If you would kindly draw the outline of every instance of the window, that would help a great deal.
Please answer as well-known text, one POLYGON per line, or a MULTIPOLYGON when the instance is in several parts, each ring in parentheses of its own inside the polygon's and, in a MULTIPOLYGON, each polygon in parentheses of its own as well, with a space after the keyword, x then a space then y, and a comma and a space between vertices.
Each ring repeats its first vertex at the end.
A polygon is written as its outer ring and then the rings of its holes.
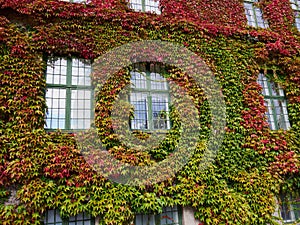
POLYGON ((134 225, 182 225, 182 218, 181 211, 180 213, 177 206, 173 206, 175 207, 167 207, 163 208, 163 212, 160 214, 154 215, 156 214, 137 214, 135 218, 135 222, 134 225))
POLYGON ((256 4, 257 0, 246 0, 248 1, 244 1, 245 12, 247 19, 249 27, 250 26, 263 28, 267 28, 268 26, 267 22, 263 19, 263 17, 261 9, 255 6, 255 2, 256 4))
POLYGON ((130 6, 130 7, 136 11, 149 12, 153 12, 157 14, 161 14, 161 12, 159 6, 159 0, 129 0, 130 6))
POLYGON ((290 0, 292 9, 294 10, 295 18, 295 25, 300 32, 300 0, 290 0))
POLYGON ((90 76, 91 72, 91 64, 88 60, 65 58, 56 58, 48 61, 46 75, 47 90, 46 95, 46 102, 48 107, 48 111, 46 119, 46 128, 51 129, 89 129, 92 116, 92 105, 93 93, 90 76))
POLYGON ((159 65, 149 64, 139 64, 135 65, 135 69, 131 72, 131 85, 130 102, 134 107, 134 116, 131 120, 131 129, 138 130, 165 130, 170 129, 169 110, 169 90, 167 80, 159 74, 160 70, 161 69, 159 65))
POLYGON ((269 81, 269 79, 262 73, 260 73, 258 77, 258 82, 262 87, 263 90, 262 93, 264 95, 265 105, 267 109, 267 113, 268 121, 269 125, 272 130, 284 129, 285 130, 289 129, 290 125, 288 118, 287 105, 287 103, 283 89, 278 85, 273 82, 269 81))
POLYGON ((281 202, 280 206, 280 210, 281 216, 285 223, 286 222, 293 222, 299 219, 300 217, 300 199, 292 196, 291 194, 281 194, 280 197, 281 202))
POLYGON ((61 218, 58 210, 49 210, 45 213, 44 220, 44 225, 95 225, 94 220, 91 216, 86 213, 82 213, 75 216, 73 216, 66 220, 61 218))

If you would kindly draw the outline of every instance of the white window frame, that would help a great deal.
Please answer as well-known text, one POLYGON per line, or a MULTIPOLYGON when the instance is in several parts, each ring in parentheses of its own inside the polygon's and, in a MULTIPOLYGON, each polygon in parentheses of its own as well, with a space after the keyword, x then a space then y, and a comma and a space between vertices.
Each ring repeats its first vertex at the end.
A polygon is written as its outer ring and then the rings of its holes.
POLYGON ((248 25, 254 27, 264 28, 268 28, 268 24, 266 20, 264 20, 262 10, 254 5, 259 1, 255 0, 245 0, 244 3, 245 13, 247 20, 248 25))

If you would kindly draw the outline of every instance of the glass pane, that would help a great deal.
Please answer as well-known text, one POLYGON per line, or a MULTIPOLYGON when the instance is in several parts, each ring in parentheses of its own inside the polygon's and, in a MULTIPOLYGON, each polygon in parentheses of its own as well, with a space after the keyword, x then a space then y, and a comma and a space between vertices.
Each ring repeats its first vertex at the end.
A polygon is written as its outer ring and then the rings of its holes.
POLYGON ((163 208, 163 212, 162 213, 157 215, 151 214, 137 214, 135 218, 135 225, 157 225, 155 224, 164 225, 180 225, 179 215, 178 214, 178 210, 176 206, 174 207, 167 207, 163 208))
POLYGON ((163 213, 160 215, 159 215, 161 223, 159 224, 164 225, 170 224, 175 225, 179 225, 179 219, 177 206, 173 206, 175 207, 166 207, 163 209, 163 213))
POLYGON ((48 210, 47 214, 48 218, 44 218, 47 220, 44 222, 49 222, 50 223, 55 222, 54 218, 56 218, 54 216, 55 210, 48 210))
POLYGON ((290 128, 290 124, 289 123, 287 109, 286 105, 286 101, 284 100, 274 100, 274 105, 276 108, 277 119, 278 127, 279 128, 286 130, 290 128))
POLYGON ((150 75, 151 85, 151 89, 156 90, 167 90, 167 83, 166 79, 159 74, 157 73, 151 73, 150 75))
POLYGON ((158 1, 152 0, 145 0, 145 11, 148 12, 153 12, 157 14, 160 14, 161 13, 159 7, 159 1, 157 0, 158 1))
POLYGON ((91 121, 91 90, 72 90, 71 93, 71 113, 70 117, 71 121, 71 129, 87 129, 90 127, 91 121))
POLYGON ((263 18, 262 12, 261 9, 257 8, 255 8, 255 15, 257 23, 257 26, 263 28, 267 27, 266 26, 266 24, 263 18))
POLYGON ((46 79, 47 84, 59 84, 64 85, 66 84, 67 68, 67 60, 64 58, 60 58, 52 62, 50 59, 47 64, 46 79))
POLYGON ((266 28, 267 26, 267 25, 266 21, 264 21, 261 9, 254 6, 253 3, 257 1, 252 1, 250 2, 244 2, 245 12, 247 19, 248 25, 256 27, 266 28))
POLYGON ((47 92, 46 93, 46 103, 48 107, 48 112, 46 116, 46 128, 55 129, 64 129, 65 127, 66 109, 66 91, 65 89, 53 88, 48 88, 47 92))
POLYGON ((48 210, 46 213, 44 220, 44 224, 47 225, 55 225, 62 224, 62 220, 59 214, 59 211, 57 210, 48 210))
POLYGON ((168 95, 164 94, 153 94, 152 97, 152 106, 153 128, 156 129, 168 129, 170 128, 169 123, 168 97, 168 95))
POLYGON ((129 3, 130 3, 130 7, 136 11, 153 12, 157 14, 160 14, 161 12, 159 8, 159 0, 130 0, 129 3))
POLYGON ((86 213, 84 213, 84 219, 91 219, 91 215, 90 215, 86 213))
POLYGON ((147 88, 146 73, 142 72, 130 72, 131 76, 131 86, 132 88, 145 89, 147 88))
POLYGON ((244 3, 246 18, 247 16, 248 25, 253 26, 255 26, 254 15, 253 8, 251 3, 244 3))
MULTIPOLYGON (((300 15, 298 15, 298 16, 295 20, 296 26, 299 31, 300 31, 300 15)), ((299 14, 299 13, 298 12, 298 14, 299 14)))
POLYGON ((143 9, 142 5, 141 0, 132 0, 128 1, 130 2, 130 7, 136 11, 143 11, 143 9))
POLYGON ((148 129, 148 119, 147 100, 147 94, 141 93, 131 93, 130 98, 130 102, 134 107, 134 117, 131 121, 131 128, 134 129, 148 129))
POLYGON ((56 219, 56 222, 62 222, 62 220, 59 213, 59 210, 55 210, 56 216, 55 215, 56 219))
POLYGON ((72 59, 72 85, 89 86, 91 86, 91 81, 90 77, 91 71, 91 66, 90 61, 79 59, 72 59))
POLYGON ((268 120, 268 121, 270 128, 270 129, 275 130, 276 130, 276 127, 274 117, 273 111, 272 104, 270 99, 265 99, 265 105, 267 108, 267 114, 266 112, 268 120))

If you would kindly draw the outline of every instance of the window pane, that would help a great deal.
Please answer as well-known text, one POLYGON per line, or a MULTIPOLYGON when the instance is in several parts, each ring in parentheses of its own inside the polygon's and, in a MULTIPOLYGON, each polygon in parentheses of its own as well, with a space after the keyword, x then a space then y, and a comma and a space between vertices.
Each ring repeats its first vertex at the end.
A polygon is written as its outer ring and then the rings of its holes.
POLYGON ((129 0, 130 6, 130 7, 136 11, 149 12, 153 12, 157 14, 160 14, 161 12, 159 8, 159 0, 129 0))
POLYGON ((48 210, 45 214, 44 220, 44 224, 47 225, 62 225, 62 220, 59 214, 59 211, 57 210, 48 210))
POLYGON ((177 206, 173 206, 175 207, 165 207, 163 210, 162 214, 159 215, 159 216, 161 223, 159 224, 163 225, 167 225, 170 224, 175 225, 180 224, 179 221, 180 223, 179 219, 177 206))
POLYGON ((72 85, 89 86, 91 86, 90 73, 91 75, 91 67, 90 62, 86 60, 72 59, 72 85))
POLYGON ((296 197, 291 194, 281 193, 280 195, 280 199, 281 203, 280 206, 280 210, 281 216, 285 223, 286 222, 293 222, 299 219, 300 215, 300 201, 299 197, 296 197))
POLYGON ((152 101, 153 127, 155 129, 168 129, 170 128, 169 121, 169 112, 168 107, 169 109, 168 102, 168 95, 164 94, 153 94, 152 97, 152 101))
POLYGON ((252 4, 248 3, 244 3, 245 9, 245 13, 247 18, 248 24, 248 25, 253 26, 255 26, 254 13, 253 9, 252 4))
POLYGON ((67 224, 72 225, 92 225, 92 220, 90 216, 88 214, 84 213, 81 213, 75 216, 73 216, 69 218, 69 223, 67 224))
POLYGON ((249 26, 265 28, 269 26, 268 25, 267 22, 263 19, 263 15, 261 9, 256 7, 254 4, 254 3, 258 1, 253 1, 249 0, 244 2, 245 13, 247 20, 249 26))
POLYGON ((155 225, 155 219, 154 215, 150 215, 144 214, 145 215, 141 214, 138 214, 140 215, 136 215, 135 224, 136 225, 155 225))
POLYGON ((64 85, 66 84, 67 68, 67 60, 63 58, 59 58, 53 62, 48 62, 46 76, 46 80, 47 84, 60 84, 64 85))
POLYGON ((175 207, 167 207, 163 208, 163 212, 160 214, 154 215, 156 214, 137 214, 135 218, 135 225, 157 225, 155 224, 164 225, 181 225, 181 221, 177 206, 173 206, 175 207))
POLYGON ((157 73, 151 73, 150 75, 151 85, 151 89, 156 90, 167 90, 167 83, 166 79, 159 74, 157 73))
POLYGON ((64 129, 65 127, 65 121, 66 117, 65 113, 66 107, 66 90, 64 89, 52 88, 48 88, 47 92, 46 93, 46 103, 48 107, 48 111, 47 115, 46 124, 48 128, 58 129, 64 129))
POLYGON ((71 129, 87 129, 90 127, 91 121, 91 90, 72 90, 71 93, 71 113, 70 117, 71 123, 70 122, 71 129))
POLYGON ((147 88, 146 75, 146 73, 144 72, 130 72, 131 76, 131 86, 132 88, 145 89, 147 88))
POLYGON ((299 31, 300 31, 300 15, 298 15, 298 16, 295 20, 296 26, 299 31))
POLYGON ((145 11, 148 12, 155 12, 156 14, 160 14, 159 3, 159 1, 157 0, 158 1, 150 0, 145 0, 145 11))
POLYGON ((149 128, 148 117, 148 113, 147 104, 148 100, 147 98, 147 94, 141 93, 131 93, 130 98, 130 102, 134 107, 134 117, 131 121, 131 128, 134 129, 147 129, 149 128))

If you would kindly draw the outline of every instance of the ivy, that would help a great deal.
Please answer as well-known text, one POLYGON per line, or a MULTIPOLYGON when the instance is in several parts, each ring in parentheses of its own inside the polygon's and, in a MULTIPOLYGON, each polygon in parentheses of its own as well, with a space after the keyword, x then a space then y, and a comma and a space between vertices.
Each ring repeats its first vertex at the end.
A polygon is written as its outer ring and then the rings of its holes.
MULTIPOLYGON (((256 29, 247 26, 242 2, 237 0, 230 1, 189 0, 161 0, 162 15, 135 12, 129 9, 126 1, 109 0, 105 1, 93 0, 86 4, 73 4, 62 1, 48 0, 0 0, 1 12, 6 12, 0 18, 0 219, 3 224, 40 224, 45 210, 58 208, 62 216, 66 218, 84 211, 101 218, 101 224, 130 224, 136 213, 161 212, 163 207, 175 205, 192 206, 195 210, 195 215, 204 224, 275 224, 272 214, 275 209, 275 199, 280 189, 297 191, 299 187, 300 91, 300 58, 299 33, 293 26, 294 15, 288 0, 262 0, 259 4, 271 28, 266 29, 256 29), (48 133, 44 129, 46 106, 44 95, 46 86, 45 75, 46 63, 42 60, 44 55, 80 57, 93 60, 115 47, 138 40, 160 40, 180 44, 200 56, 213 72, 222 89, 226 105, 226 118, 225 137, 214 163, 204 171, 198 169, 207 146, 210 129, 211 116, 208 102, 201 87, 197 86, 191 77, 170 65, 165 65, 168 73, 163 75, 169 80, 176 83, 190 95, 198 111, 200 122, 199 142, 191 159, 174 177, 152 185, 128 186, 114 183, 95 171, 81 154, 74 135, 58 131, 48 133), (271 131, 268 127, 261 88, 256 82, 258 74, 263 69, 278 71, 271 78, 284 88, 289 101, 289 117, 292 127, 287 131, 271 131), (11 194, 9 189, 12 185, 18 187, 17 195, 19 203, 15 205, 6 204, 11 194)), ((130 67, 121 70, 112 77, 97 94, 95 109, 95 121, 96 135, 92 130, 89 136, 98 135, 110 154, 122 162, 134 165, 152 165, 163 160, 172 153, 178 144, 181 130, 180 119, 176 109, 172 109, 170 116, 174 125, 164 141, 148 151, 143 151, 123 145, 114 132, 111 113, 115 101, 120 100, 118 95, 130 81, 130 67)), ((136 132, 134 136, 142 140, 147 139, 149 134, 136 132)), ((126 101, 120 101, 124 111, 130 110, 126 101)), ((99 78, 92 76, 93 81, 96 85, 99 78)), ((170 164, 166 171, 177 165, 170 164)))

